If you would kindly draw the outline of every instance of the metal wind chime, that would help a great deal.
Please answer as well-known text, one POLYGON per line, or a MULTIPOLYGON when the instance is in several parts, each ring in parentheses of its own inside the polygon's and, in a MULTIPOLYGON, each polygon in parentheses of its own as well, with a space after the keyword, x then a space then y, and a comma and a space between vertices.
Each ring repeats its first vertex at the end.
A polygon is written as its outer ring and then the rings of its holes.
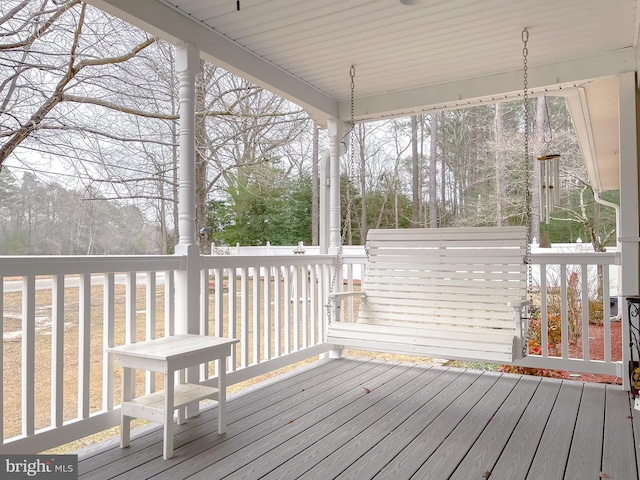
MULTIPOLYGON (((545 154, 537 158, 539 162, 539 177, 540 219, 544 219, 546 224, 550 224, 550 213, 553 209, 560 199, 560 175, 559 164, 560 154, 545 154)), ((525 112, 525 157, 528 162, 528 152, 529 150, 528 141, 529 128, 528 115, 528 47, 529 33, 527 27, 522 31, 523 51, 523 64, 525 112)), ((552 132, 548 108, 546 108, 546 97, 545 100, 545 109, 547 116, 547 122, 550 133, 549 141, 545 140, 547 146, 552 142, 552 132)))
POLYGON ((540 192, 540 215, 544 220, 546 224, 550 224, 550 213, 553 209, 560 199, 560 185, 559 164, 560 154, 548 154, 536 158, 539 162, 539 170, 540 174, 539 178, 540 192))

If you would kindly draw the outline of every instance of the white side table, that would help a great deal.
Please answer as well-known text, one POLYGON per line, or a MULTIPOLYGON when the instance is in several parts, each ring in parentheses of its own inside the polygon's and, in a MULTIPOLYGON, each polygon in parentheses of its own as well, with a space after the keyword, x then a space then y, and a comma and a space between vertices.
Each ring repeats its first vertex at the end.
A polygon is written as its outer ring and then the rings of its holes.
POLYGON ((206 399, 213 399, 218 401, 218 433, 223 434, 226 429, 226 359, 231 353, 231 346, 240 340, 227 338, 187 334, 183 334, 106 349, 115 356, 116 364, 122 366, 121 449, 130 445, 130 423, 132 418, 140 418, 164 424, 164 442, 163 459, 170 459, 173 455, 173 411, 179 409, 179 423, 184 419, 184 410, 187 404, 206 399), (164 390, 140 397, 134 398, 132 379, 136 369, 164 373, 164 390), (184 369, 214 360, 217 362, 218 384, 217 388, 194 384, 184 383, 184 369), (180 382, 175 384, 175 371, 180 371, 180 382))

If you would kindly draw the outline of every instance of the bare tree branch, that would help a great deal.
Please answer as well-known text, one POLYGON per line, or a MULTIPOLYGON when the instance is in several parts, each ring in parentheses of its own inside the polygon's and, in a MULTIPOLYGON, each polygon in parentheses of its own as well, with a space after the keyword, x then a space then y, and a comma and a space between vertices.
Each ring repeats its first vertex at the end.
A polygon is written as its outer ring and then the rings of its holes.
MULTIPOLYGON (((0 44, 0 51, 9 50, 15 50, 31 44, 43 36, 46 31, 54 24, 56 20, 73 7, 81 2, 81 0, 71 0, 66 3, 60 8, 35 32, 30 36, 24 40, 10 44, 0 44)), ((3 19, 7 18, 11 12, 9 14, 5 15, 3 19)), ((23 3, 29 3, 27 1, 23 3)))
POLYGON ((149 38, 137 45, 128 52, 120 56, 101 59, 89 60, 83 60, 74 66, 73 63, 75 56, 75 52, 84 21, 84 14, 86 10, 86 4, 83 3, 80 18, 74 36, 74 41, 71 50, 71 57, 67 72, 59 81, 53 93, 38 109, 30 118, 26 123, 21 126, 11 138, 0 149, 0 167, 6 159, 39 125, 44 119, 64 97, 64 90, 74 77, 84 68, 88 66, 95 66, 116 63, 121 63, 133 58, 136 54, 156 41, 154 37, 149 38))

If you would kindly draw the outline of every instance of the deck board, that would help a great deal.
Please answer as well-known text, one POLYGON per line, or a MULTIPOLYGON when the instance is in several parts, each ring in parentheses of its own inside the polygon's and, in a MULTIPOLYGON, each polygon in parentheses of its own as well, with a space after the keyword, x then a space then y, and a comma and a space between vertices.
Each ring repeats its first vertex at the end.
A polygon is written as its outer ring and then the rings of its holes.
POLYGON ((352 475, 355 479, 359 473, 364 479, 364 473, 368 468, 369 462, 378 457, 378 451, 385 442, 387 437, 392 435, 401 436, 396 430, 404 426, 406 421, 428 402, 457 378, 461 376, 462 372, 450 370, 432 369, 431 371, 439 374, 433 381, 424 385, 420 391, 398 406, 398 412, 383 418, 368 430, 366 435, 358 436, 334 451, 324 459, 316 456, 312 457, 310 468, 298 478, 307 480, 314 479, 335 478, 342 474, 349 465, 349 462, 366 457, 362 461, 352 464, 347 475, 352 475))
MULTIPOLYGON (((186 424, 175 426, 174 452, 175 456, 164 465, 156 463, 158 452, 162 452, 162 438, 157 436, 154 429, 147 430, 143 435, 132 434, 131 446, 126 449, 117 448, 117 440, 113 440, 114 447, 87 458, 80 470, 80 477, 89 480, 103 480, 115 478, 122 473, 124 479, 135 468, 142 478, 164 471, 168 466, 179 463, 187 458, 208 450, 210 442, 220 440, 219 436, 212 440, 208 439, 206 444, 200 441, 216 429, 217 410, 215 408, 189 420, 186 424), (114 466, 108 470, 99 467, 110 464, 114 466), (188 454, 182 455, 187 448, 188 454)), ((342 378, 353 378, 354 375, 366 378, 367 372, 376 366, 370 362, 347 362, 331 362, 326 365, 320 364, 279 381, 262 387, 258 395, 248 395, 240 396, 227 406, 228 426, 235 432, 243 432, 255 426, 265 418, 260 413, 266 409, 271 409, 274 417, 285 409, 293 408, 296 402, 301 403, 313 399, 327 388, 327 383, 340 382, 342 378)), ((228 428, 225 438, 231 438, 228 428)))
MULTIPOLYGON (((381 375, 393 368, 392 364, 377 364, 368 363, 345 370, 342 374, 325 380, 322 390, 310 386, 304 389, 294 384, 293 388, 298 390, 297 395, 287 398, 281 398, 277 404, 264 405, 260 410, 251 409, 255 412, 243 422, 231 422, 229 413, 227 431, 225 435, 210 434, 216 431, 212 423, 205 435, 194 441, 187 442, 174 449, 174 454, 179 453, 179 459, 171 465, 157 465, 157 462, 151 462, 132 471, 127 471, 122 480, 128 479, 132 475, 141 478, 145 478, 163 471, 172 478, 185 478, 215 464, 219 472, 234 471, 233 461, 237 458, 247 460, 245 448, 250 444, 254 458, 259 450, 254 450, 255 444, 272 432, 284 426, 294 425, 298 429, 302 424, 299 420, 296 425, 296 419, 316 410, 321 410, 326 405, 335 404, 335 400, 351 393, 350 398, 354 396, 352 391, 341 393, 347 383, 353 385, 381 375), (223 468, 217 463, 223 459, 229 466, 223 468)), ((155 449, 161 449, 161 443, 155 449)))
POLYGON ((259 478, 266 474, 281 461, 285 461, 302 452, 314 438, 322 438, 330 433, 335 423, 340 424, 370 408, 376 400, 376 389, 383 387, 394 389, 406 384, 415 377, 409 374, 407 368, 400 367, 387 370, 366 382, 366 388, 371 390, 370 394, 361 386, 354 383, 346 394, 342 395, 338 401, 333 401, 300 417, 263 437, 252 445, 253 456, 258 457, 247 463, 247 454, 243 451, 237 451, 227 457, 221 462, 209 466, 191 477, 195 480, 216 480, 232 474, 234 479, 259 478), (274 456, 270 453, 277 447, 279 461, 274 461, 274 456))
POLYGON ((595 471, 600 471, 601 466, 604 419, 605 389, 602 385, 585 384, 581 403, 576 424, 566 470, 565 480, 582 480, 595 471))
POLYGON ((495 376, 483 375, 477 378, 469 387, 444 409, 432 423, 426 424, 422 423, 418 415, 414 423, 423 427, 418 434, 401 452, 378 473, 375 478, 412 478, 422 463, 432 455, 469 412, 480 397, 484 396, 497 380, 495 376))
POLYGON ((84 480, 135 479, 299 479, 406 479, 481 480, 488 472, 490 479, 560 479, 597 478, 601 471, 615 479, 636 480, 638 469, 634 440, 640 438, 638 417, 633 419, 628 394, 615 386, 440 367, 429 365, 357 359, 328 359, 228 398, 228 431, 223 435, 216 434, 217 410, 214 406, 175 428, 175 457, 162 461, 162 429, 154 425, 134 430, 130 448, 120 449, 116 438, 79 452, 79 478, 84 480))
POLYGON ((633 425, 632 414, 628 398, 618 395, 615 387, 607 386, 606 393, 606 402, 602 464, 602 472, 611 478, 632 479, 637 473, 636 468, 628 459, 634 459, 633 463, 635 464, 635 449, 633 431, 629 426, 633 425))
POLYGON ((474 421, 461 422, 421 467, 416 473, 413 478, 431 479, 436 478, 450 478, 460 462, 460 458, 468 452, 481 434, 493 419, 499 408, 512 391, 518 381, 517 377, 503 376, 492 385, 490 390, 470 409, 468 414, 474 421))
POLYGON ((388 436, 381 441, 365 455, 361 457, 337 477, 337 479, 371 479, 401 452, 409 441, 413 440, 425 427, 433 422, 446 408, 450 404, 464 392, 479 376, 479 372, 470 372, 471 376, 463 375, 457 375, 455 379, 442 390, 438 392, 430 399, 412 416, 411 421, 405 422, 388 436))
POLYGON ((497 462, 509 439, 540 383, 541 379, 537 377, 516 377, 519 381, 506 400, 500 407, 490 422, 464 457, 451 477, 452 480, 480 479, 486 472, 490 472, 497 462))
POLYGON ((561 381, 544 378, 541 382, 509 440, 496 465, 491 469, 486 470, 491 473, 491 480, 504 480, 525 479, 535 453, 539 444, 550 414, 562 384, 561 381))
POLYGON ((533 462, 527 476, 527 480, 562 480, 564 475, 580 403, 583 387, 582 383, 570 382, 564 382, 561 388, 543 434, 533 462))

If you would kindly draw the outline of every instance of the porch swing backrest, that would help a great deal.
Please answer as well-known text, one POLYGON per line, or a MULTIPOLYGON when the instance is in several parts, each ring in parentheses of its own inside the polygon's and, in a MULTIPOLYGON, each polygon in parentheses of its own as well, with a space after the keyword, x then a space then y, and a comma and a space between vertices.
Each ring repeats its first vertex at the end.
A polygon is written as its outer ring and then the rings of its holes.
POLYGON ((367 238, 369 256, 360 292, 338 292, 330 295, 334 306, 333 319, 328 328, 327 342, 340 346, 452 359, 465 359, 505 363, 521 358, 526 330, 524 311, 527 305, 526 244, 526 227, 482 227, 478 228, 402 229, 370 229, 367 238), (343 299, 361 294, 356 323, 341 321, 340 306, 343 299))

